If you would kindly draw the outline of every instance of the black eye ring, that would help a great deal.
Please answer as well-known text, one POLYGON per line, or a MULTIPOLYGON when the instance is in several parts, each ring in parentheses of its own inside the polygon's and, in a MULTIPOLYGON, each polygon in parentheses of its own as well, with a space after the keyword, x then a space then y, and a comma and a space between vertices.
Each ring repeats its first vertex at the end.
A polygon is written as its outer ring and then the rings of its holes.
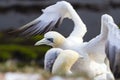
POLYGON ((53 43, 53 38, 47 38, 47 40, 53 43))

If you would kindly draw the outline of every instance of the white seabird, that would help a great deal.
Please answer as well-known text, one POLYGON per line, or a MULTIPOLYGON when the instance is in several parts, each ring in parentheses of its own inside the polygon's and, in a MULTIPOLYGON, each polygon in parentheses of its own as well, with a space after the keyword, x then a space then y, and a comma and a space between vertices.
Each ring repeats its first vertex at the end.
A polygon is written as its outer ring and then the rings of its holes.
MULTIPOLYGON (((71 49, 75 50, 72 48, 78 48, 73 46, 74 45, 76 45, 77 46, 83 42, 83 39, 82 39, 86 32, 86 27, 85 25, 80 18, 76 12, 73 8, 68 2, 64 1, 60 1, 53 5, 48 7, 44 10, 43 9, 43 14, 39 17, 33 21, 22 27, 17 30, 19 32, 23 32, 23 34, 30 35, 38 34, 40 33, 44 33, 50 30, 54 27, 55 27, 61 23, 64 18, 67 18, 72 19, 75 25, 74 29, 70 35, 67 39, 69 41, 65 41, 69 43, 69 46, 66 42, 65 44, 61 46, 62 45, 58 43, 59 45, 58 47, 64 49, 71 49)), ((96 54, 92 55, 94 54, 89 55, 94 58, 93 59, 95 58, 96 61, 100 62, 101 57, 103 57, 102 60, 103 58, 102 63, 105 59, 104 58, 106 57, 105 54, 100 54, 103 53, 104 53, 104 47, 101 49, 99 49, 100 50, 99 54, 97 51, 98 49, 95 49, 93 52, 96 54), (98 57, 98 54, 102 55, 98 57), (97 53, 97 58, 96 56, 97 53)), ((88 43, 94 46, 95 47, 94 43, 95 44, 98 44, 96 43, 103 44, 103 46, 106 41, 103 40, 103 43, 101 38, 100 36, 99 38, 100 35, 90 41, 88 43)), ((102 35, 104 32, 104 28, 102 31, 101 29, 101 36, 106 36, 105 35, 106 33, 103 35, 102 35)), ((53 39, 51 38, 49 38, 48 41, 49 42, 53 41, 53 39)), ((35 44, 37 45, 41 44, 39 43, 39 42, 35 44)), ((56 46, 53 45, 53 47, 57 47, 56 46)), ((92 52, 92 51, 90 52, 91 54, 92 52)), ((50 45, 52 44, 47 44, 50 45)), ((110 40, 109 42, 111 42, 110 40)), ((91 47, 90 45, 89 47, 91 47)), ((118 57, 117 59, 119 59, 118 57)), ((118 64, 118 61, 117 62, 118 64)))
MULTIPOLYGON (((75 45, 71 47, 67 45, 63 42, 67 41, 66 38, 64 38, 63 36, 58 33, 57 33, 58 35, 56 36, 56 33, 57 32, 50 32, 46 33, 44 37, 46 37, 40 41, 37 42, 36 45, 47 44, 45 45, 50 45, 54 47, 58 47, 64 49, 71 49, 76 51, 81 55, 85 57, 88 57, 89 55, 90 59, 94 60, 94 61, 102 66, 104 66, 106 62, 108 73, 109 71, 109 75, 111 75, 111 80, 114 80, 114 78, 109 67, 109 62, 106 56, 105 49, 105 45, 107 41, 107 39, 108 33, 110 28, 108 27, 114 27, 110 25, 115 23, 114 22, 111 16, 110 16, 106 14, 102 16, 101 21, 101 31, 100 35, 99 35, 88 42, 82 43, 78 45, 75 45), (58 39, 58 36, 60 35, 61 36, 62 36, 61 40, 60 37, 58 39), (60 42, 62 43, 57 43, 57 40, 60 40, 60 42), (65 46, 66 47, 61 47, 61 45, 65 46), (51 39, 52 39, 52 41, 48 40, 51 39), (53 46, 55 45, 57 44, 57 46, 53 46)), ((81 68, 77 66, 79 66, 79 63, 76 63, 74 70, 77 69, 75 70, 79 72, 80 70, 81 72, 81 68)))
POLYGON ((45 33, 51 30, 55 27, 57 28, 60 25, 64 18, 68 18, 72 20, 74 23, 74 28, 70 35, 69 34, 68 41, 69 39, 70 43, 74 43, 73 42, 75 43, 71 45, 77 44, 81 44, 79 43, 83 42, 83 37, 85 34, 87 30, 86 31, 86 26, 83 22, 79 16, 73 8, 70 3, 69 3, 65 1, 60 1, 55 4, 48 7, 41 11, 43 11, 43 14, 39 17, 33 21, 29 23, 24 26, 21 27, 15 31, 13 32, 19 32, 23 33, 20 35, 25 35, 27 36, 39 34, 45 33))
POLYGON ((89 58, 89 55, 88 57, 84 57, 78 53, 72 50, 63 50, 59 48, 51 48, 53 49, 48 50, 45 56, 45 62, 46 60, 45 64, 46 66, 46 62, 50 61, 49 62, 49 66, 48 63, 47 66, 51 67, 51 70, 52 74, 63 75, 76 75, 76 74, 80 76, 80 77, 89 80, 87 79, 92 80, 112 80, 114 79, 110 79, 107 75, 109 75, 109 72, 107 70, 107 65, 103 64, 101 67, 101 64, 96 63, 95 61, 89 58), (79 67, 81 68, 79 68, 81 72, 77 73, 77 71, 72 70, 72 67, 76 64, 74 63, 78 63, 79 61, 79 67), (54 58, 47 57, 47 56, 51 56, 53 55, 57 55, 55 56, 54 57, 54 58), (51 62, 54 65, 50 66, 51 62))

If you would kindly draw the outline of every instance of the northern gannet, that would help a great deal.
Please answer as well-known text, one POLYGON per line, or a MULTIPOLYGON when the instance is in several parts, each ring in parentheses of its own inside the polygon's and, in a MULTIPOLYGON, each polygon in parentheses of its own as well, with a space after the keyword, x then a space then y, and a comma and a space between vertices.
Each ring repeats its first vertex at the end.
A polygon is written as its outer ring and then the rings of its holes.
MULTIPOLYGON (((62 45, 61 43, 57 43, 56 42, 57 46, 52 44, 49 44, 45 43, 48 45, 53 45, 53 47, 58 47, 64 49, 70 49, 75 50, 79 52, 80 50, 78 49, 78 45, 81 45, 80 47, 82 46, 81 43, 83 43, 83 37, 85 34, 87 30, 86 31, 86 27, 85 25, 80 18, 76 12, 70 4, 71 3, 69 3, 65 1, 60 1, 55 4, 50 6, 43 10, 43 14, 39 17, 33 21, 29 23, 15 31, 15 32, 17 31, 18 32, 22 32, 22 34, 31 35, 42 33, 44 33, 50 30, 52 30, 53 27, 57 27, 61 23, 64 18, 68 18, 73 20, 75 27, 74 25, 74 29, 70 35, 65 41, 64 45, 62 45)), ((93 58, 96 61, 100 63, 104 61, 105 61, 106 55, 104 53, 104 47, 102 48, 100 47, 104 45, 106 41, 106 33, 105 29, 102 29, 101 32, 101 34, 87 43, 88 47, 87 48, 89 51, 89 57, 90 55, 92 59, 93 58), (93 44, 93 48, 96 48, 97 46, 97 49, 91 49, 91 48, 93 44), (105 37, 101 37, 104 36, 105 36, 105 37), (92 54, 93 53, 95 54, 92 54), (101 54, 102 53, 104 54, 101 54)), ((52 38, 48 38, 47 41, 49 42, 54 41, 52 36, 52 38)), ((41 44, 39 43, 40 41, 35 44, 37 45, 41 44)), ((61 40, 60 42, 62 42, 61 40)))
POLYGON ((76 74, 82 78, 85 78, 91 80, 115 80, 110 78, 109 77, 109 72, 107 70, 107 65, 103 64, 101 67, 101 64, 97 63, 93 60, 89 58, 89 55, 88 57, 84 57, 75 51, 71 50, 63 50, 59 48, 53 48, 49 50, 48 50, 46 54, 45 53, 45 58, 44 65, 48 64, 46 65, 49 66, 51 69, 52 74, 63 75, 76 75, 76 74), (80 72, 76 71, 77 69, 76 70, 71 68, 75 65, 77 64, 75 63, 79 63, 79 68, 80 72), (56 56, 49 58, 51 57, 46 57, 49 56, 54 56, 52 55, 56 55, 56 56), (48 63, 49 60, 49 65, 48 63), (53 64, 52 66, 50 65, 53 64))
POLYGON ((79 44, 82 42, 83 42, 83 37, 87 31, 86 28, 86 26, 81 19, 74 9, 71 4, 65 1, 60 1, 55 4, 48 7, 41 11, 43 11, 43 14, 39 17, 33 21, 21 27, 14 31, 12 32, 18 32, 23 33, 20 35, 25 35, 27 36, 39 34, 45 33, 51 30, 55 27, 57 28, 62 22, 64 18, 68 18, 72 20, 74 23, 74 28, 72 32, 71 33, 68 38, 67 38, 70 43, 70 45, 73 44, 71 45, 79 44), (74 41, 74 44, 73 43, 74 41))
POLYGON ((109 15, 106 14, 102 16, 101 21, 101 34, 94 38, 88 42, 81 43, 79 44, 74 44, 76 43, 72 41, 71 43, 69 38, 70 37, 66 38, 62 35, 59 33, 54 31, 50 31, 45 34, 43 39, 35 43, 35 45, 40 45, 44 44, 49 45, 56 48, 67 49, 71 49, 76 51, 79 52, 82 50, 87 51, 87 55, 86 53, 82 54, 83 55, 88 56, 88 52, 90 57, 91 55, 91 59, 92 58, 96 61, 101 63, 102 61, 103 63, 106 57, 105 50, 105 44, 107 40, 108 31, 108 27, 106 23, 110 20, 108 19, 113 20, 109 15))
MULTIPOLYGON (((111 76, 112 79, 110 80, 114 80, 114 78, 112 74, 109 66, 109 62, 106 56, 105 49, 105 45, 107 41, 107 38, 109 30, 108 28, 112 26, 109 24, 113 23, 114 23, 114 22, 111 16, 110 16, 106 14, 104 14, 101 18, 101 31, 100 35, 99 35, 88 42, 85 42, 78 45, 75 45, 71 47, 71 46, 66 45, 67 42, 65 42, 66 40, 66 38, 65 38, 61 35, 59 33, 57 33, 58 35, 55 34, 56 32, 49 32, 45 34, 44 39, 41 39, 43 40, 37 42, 35 45, 40 45, 42 44, 51 45, 51 46, 63 49, 69 49, 77 51, 79 54, 85 57, 90 57, 90 59, 91 59, 102 66, 104 66, 106 62, 107 68, 107 70, 111 76), (60 43, 56 43, 58 36, 60 35, 62 37, 63 38, 57 40, 60 40, 61 43, 59 44, 60 43), (60 45, 57 46, 53 46, 57 44, 58 44, 60 45), (46 39, 47 41, 47 42, 45 41, 46 39), (55 36, 53 35, 57 35, 55 36), (64 46, 61 46, 62 45, 64 46)), ((76 63, 74 70, 75 68, 77 72, 78 70, 78 72, 81 71, 81 68, 79 67, 79 63, 76 63)))

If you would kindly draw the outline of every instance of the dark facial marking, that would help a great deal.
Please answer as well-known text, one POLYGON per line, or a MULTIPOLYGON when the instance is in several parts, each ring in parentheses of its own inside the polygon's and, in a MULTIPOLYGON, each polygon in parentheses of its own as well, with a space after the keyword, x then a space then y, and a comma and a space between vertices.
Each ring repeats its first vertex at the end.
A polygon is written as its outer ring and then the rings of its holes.
POLYGON ((47 40, 53 43, 53 38, 47 38, 47 40))

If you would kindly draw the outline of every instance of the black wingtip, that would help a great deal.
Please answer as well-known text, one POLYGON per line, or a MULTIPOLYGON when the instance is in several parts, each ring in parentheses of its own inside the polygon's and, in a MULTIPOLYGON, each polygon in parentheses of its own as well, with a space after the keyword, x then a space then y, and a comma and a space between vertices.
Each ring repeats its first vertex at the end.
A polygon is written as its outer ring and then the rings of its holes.
POLYGON ((20 32, 17 28, 16 30, 11 30, 7 32, 9 35, 16 35, 20 32))
MULTIPOLYGON (((28 37, 30 31, 27 30, 30 30, 32 28, 34 28, 35 25, 41 21, 39 21, 35 23, 28 26, 29 25, 26 25, 22 27, 12 30, 7 33, 10 35, 16 35, 22 37, 22 36, 26 37, 27 36, 28 37), (27 33, 26 34, 26 32, 27 32, 27 33)), ((33 30, 33 29, 32 29, 32 30, 33 30)))

